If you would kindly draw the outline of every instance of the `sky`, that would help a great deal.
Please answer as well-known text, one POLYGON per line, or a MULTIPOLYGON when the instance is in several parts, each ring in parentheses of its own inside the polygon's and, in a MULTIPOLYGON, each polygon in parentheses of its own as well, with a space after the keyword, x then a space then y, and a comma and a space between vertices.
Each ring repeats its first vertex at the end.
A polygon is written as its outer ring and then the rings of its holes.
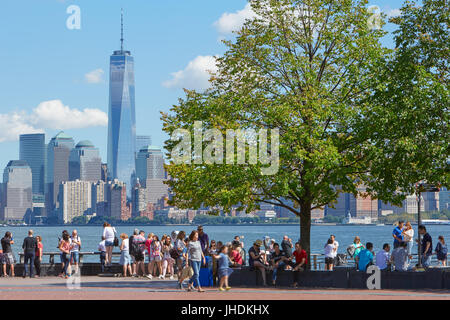
MULTIPOLYGON (((75 143, 82 140, 91 140, 100 150, 103 162, 106 162, 107 142, 109 57, 113 51, 120 49, 120 12, 124 9, 124 48, 131 51, 135 61, 136 103, 136 126, 138 135, 151 135, 154 145, 162 147, 168 136, 163 132, 160 111, 167 112, 183 94, 183 88, 202 90, 208 86, 208 70, 214 70, 214 56, 219 56, 227 50, 220 40, 233 38, 232 30, 237 30, 252 13, 246 0, 72 0, 17 0, 2 2, 0 6, 0 127, 0 172, 10 160, 19 159, 19 134, 45 132, 47 142, 61 130, 74 137, 75 143), (79 10, 79 21, 75 18, 74 4, 79 10)), ((398 15, 403 0, 370 0, 368 5, 376 5, 389 16, 398 15)), ((386 45, 392 47, 392 40, 386 36, 386 45)), ((392 31, 393 25, 386 25, 385 30, 392 31)))

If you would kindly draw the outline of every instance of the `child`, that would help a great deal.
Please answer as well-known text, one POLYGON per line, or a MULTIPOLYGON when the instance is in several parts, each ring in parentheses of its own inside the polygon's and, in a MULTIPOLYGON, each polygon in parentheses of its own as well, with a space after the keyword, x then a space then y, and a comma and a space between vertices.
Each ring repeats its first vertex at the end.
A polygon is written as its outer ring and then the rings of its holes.
POLYGON ((103 273, 105 272, 106 256, 106 239, 103 235, 102 237, 102 241, 99 243, 98 248, 100 254, 101 272, 103 273))
POLYGON ((218 275, 220 279, 219 288, 220 291, 229 290, 231 289, 228 284, 228 278, 229 276, 233 271, 229 266, 230 261, 228 255, 228 246, 221 246, 219 255, 214 255, 214 258, 217 259, 217 267, 218 275), (223 287, 225 283, 225 290, 223 287))
POLYGON ((441 234, 438 238, 438 240, 439 240, 435 249, 435 253, 436 251, 438 261, 445 267, 446 266, 447 256, 448 249, 443 236, 441 234))
POLYGON ((328 239, 327 243, 324 250, 325 250, 325 265, 326 263, 325 270, 333 271, 334 261, 334 249, 333 240, 329 239, 328 239))

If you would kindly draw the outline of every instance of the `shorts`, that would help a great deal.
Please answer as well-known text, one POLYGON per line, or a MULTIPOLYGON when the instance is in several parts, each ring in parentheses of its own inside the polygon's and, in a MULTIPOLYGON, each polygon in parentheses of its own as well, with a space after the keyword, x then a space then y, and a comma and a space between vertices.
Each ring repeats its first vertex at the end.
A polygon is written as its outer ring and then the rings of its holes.
POLYGON ((162 261, 162 259, 160 255, 156 255, 158 256, 152 256, 150 261, 162 261))
POLYGON ((70 261, 73 263, 79 263, 80 260, 79 255, 79 251, 73 251, 72 253, 71 251, 70 257, 70 261))
POLYGON ((105 241, 105 246, 108 247, 114 247, 114 241, 105 241))
POLYGON ((123 251, 121 252, 120 261, 120 265, 127 265, 131 264, 131 257, 128 251, 123 251))
POLYGON ((329 265, 330 264, 334 264, 335 262, 335 258, 331 257, 325 257, 325 264, 329 265))
POLYGON ((135 262, 143 262, 145 259, 145 254, 141 253, 136 253, 131 257, 133 257, 135 262))
POLYGON ((15 264, 15 258, 12 252, 6 252, 8 253, 3 253, 3 264, 5 264, 10 265, 15 264))

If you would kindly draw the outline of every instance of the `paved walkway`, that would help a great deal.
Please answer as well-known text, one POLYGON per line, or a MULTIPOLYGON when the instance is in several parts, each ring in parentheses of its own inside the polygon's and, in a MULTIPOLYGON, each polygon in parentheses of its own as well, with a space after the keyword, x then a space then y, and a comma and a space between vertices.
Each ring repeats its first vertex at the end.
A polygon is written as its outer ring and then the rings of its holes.
POLYGON ((0 300, 13 300, 22 299, 31 300, 36 299, 51 300, 64 298, 71 299, 87 300, 91 299, 122 300, 126 294, 127 299, 170 300, 251 300, 258 298, 258 300, 352 300, 358 299, 365 300, 450 300, 450 290, 357 290, 335 289, 321 289, 301 288, 297 289, 285 288, 234 288, 227 292, 220 292, 215 288, 205 288, 206 292, 202 293, 194 292, 188 292, 176 289, 176 280, 149 280, 145 278, 122 278, 87 276, 80 278, 79 286, 73 277, 69 282, 61 278, 53 277, 46 277, 34 279, 12 278, 0 278, 0 300))

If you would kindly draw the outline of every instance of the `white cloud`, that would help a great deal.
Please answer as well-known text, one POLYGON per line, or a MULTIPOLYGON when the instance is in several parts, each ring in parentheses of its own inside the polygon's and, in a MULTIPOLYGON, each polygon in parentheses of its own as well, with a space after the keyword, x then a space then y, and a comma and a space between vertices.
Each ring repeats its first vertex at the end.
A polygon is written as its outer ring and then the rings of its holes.
POLYGON ((217 71, 216 60, 216 56, 197 56, 195 59, 189 62, 185 69, 175 72, 171 74, 172 78, 170 80, 163 82, 163 86, 169 88, 184 88, 194 90, 202 90, 207 89, 210 85, 209 80, 211 76, 211 73, 215 73, 217 71))
POLYGON ((31 113, 21 112, 14 112, 6 114, 0 114, 0 138, 0 142, 7 141, 14 141, 18 140, 20 134, 29 133, 40 133, 45 132, 45 129, 54 129, 58 130, 75 129, 99 126, 106 126, 108 121, 107 114, 99 109, 94 109, 86 108, 82 110, 76 109, 72 109, 68 106, 66 106, 59 100, 53 100, 40 103, 31 113))
POLYGON ((249 3, 243 9, 236 12, 232 13, 225 12, 214 24, 219 33, 224 34, 230 34, 234 31, 240 30, 244 23, 246 19, 253 19, 256 15, 252 9, 249 3))
POLYGON ((391 10, 387 12, 387 15, 389 18, 399 16, 401 15, 401 13, 400 9, 391 9, 391 10))
POLYGON ((95 84, 103 82, 103 78, 104 71, 100 68, 99 68, 85 74, 85 81, 88 83, 95 84))

